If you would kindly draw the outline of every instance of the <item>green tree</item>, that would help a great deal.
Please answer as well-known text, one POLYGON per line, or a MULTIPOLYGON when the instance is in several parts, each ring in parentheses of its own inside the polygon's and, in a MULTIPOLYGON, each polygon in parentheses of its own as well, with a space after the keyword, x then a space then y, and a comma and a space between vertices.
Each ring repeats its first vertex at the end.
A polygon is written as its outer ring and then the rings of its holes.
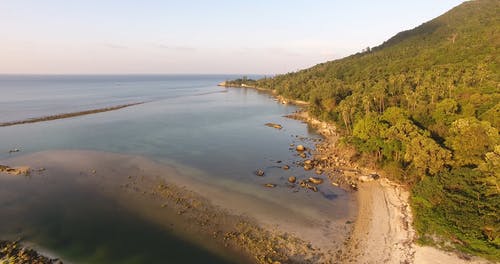
POLYGON ((497 129, 491 126, 489 122, 485 121, 480 121, 472 117, 455 120, 451 125, 450 130, 450 136, 446 138, 446 145, 453 150, 453 158, 456 165, 461 166, 476 166, 482 163, 487 152, 493 151, 494 147, 500 143, 500 137, 497 129))

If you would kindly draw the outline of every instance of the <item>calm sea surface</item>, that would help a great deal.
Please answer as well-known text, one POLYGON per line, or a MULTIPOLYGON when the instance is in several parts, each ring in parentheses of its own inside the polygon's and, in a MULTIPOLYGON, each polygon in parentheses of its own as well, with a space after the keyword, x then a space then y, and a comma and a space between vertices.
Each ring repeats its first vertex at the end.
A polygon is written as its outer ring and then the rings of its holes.
MULTIPOLYGON (((219 82, 239 76, 214 75, 118 76, 26 76, 0 75, 0 122, 4 122, 138 102, 146 103, 114 111, 58 120, 0 128, 0 160, 36 152, 49 150, 82 149, 141 155, 160 162, 167 162, 202 172, 201 178, 215 182, 236 182, 253 186, 265 183, 253 174, 254 169, 265 168, 267 179, 282 180, 293 173, 299 176, 307 172, 295 167, 288 171, 274 168, 277 160, 290 164, 298 159, 289 148, 290 144, 311 144, 301 141, 300 137, 320 138, 303 123, 282 117, 295 111, 296 107, 278 104, 267 94, 250 89, 224 88, 215 86, 219 82), (268 121, 282 124, 284 128, 279 130, 264 126, 268 121), (9 149, 20 148, 18 153, 9 154, 9 149)), ((164 263, 165 258, 171 263, 222 263, 228 261, 183 241, 154 225, 145 223, 141 220, 108 210, 113 207, 95 195, 86 198, 87 191, 80 192, 70 186, 62 191, 54 190, 48 201, 57 200, 65 210, 72 210, 69 218, 58 218, 57 208, 48 203, 38 203, 36 210, 50 212, 45 219, 30 222, 30 229, 46 235, 36 243, 70 260, 99 263, 146 263, 164 263), (106 246, 106 254, 90 259, 84 257, 96 254, 95 249, 101 245, 106 246), (78 221, 85 216, 93 215, 86 221, 78 221), (80 228, 61 228, 76 224, 80 228), (104 231, 111 229, 112 237, 104 231), (95 235, 90 230, 100 230, 95 235), (142 250, 149 248, 164 250, 142 250)), ((331 203, 347 198, 347 193, 331 187, 320 187, 321 192, 309 194, 331 203)), ((0 181, 0 187, 26 189, 30 182, 0 181)), ((0 201, 0 212, 5 207, 17 201, 0 201)))

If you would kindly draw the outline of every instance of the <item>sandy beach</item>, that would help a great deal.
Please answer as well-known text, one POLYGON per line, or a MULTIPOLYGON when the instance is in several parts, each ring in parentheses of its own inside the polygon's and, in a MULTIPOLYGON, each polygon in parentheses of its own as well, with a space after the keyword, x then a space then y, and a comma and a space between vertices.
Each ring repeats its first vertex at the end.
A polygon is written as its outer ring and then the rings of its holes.
MULTIPOLYGON (((336 145, 339 137, 334 126, 309 117, 306 112, 300 112, 290 117, 302 120, 324 136, 326 140, 318 145, 313 159, 325 161, 330 165, 324 168, 332 184, 356 189, 357 211, 337 218, 332 218, 331 209, 311 206, 318 197, 301 197, 281 199, 280 189, 270 190, 271 196, 255 195, 253 188, 263 188, 259 186, 252 187, 235 182, 215 184, 206 179, 196 178, 197 171, 184 172, 187 168, 156 162, 140 156, 81 150, 63 150, 45 151, 2 160, 0 164, 7 165, 0 174, 6 181, 25 176, 15 170, 9 173, 10 168, 30 168, 30 177, 72 177, 83 184, 92 186, 124 207, 159 225, 170 223, 165 227, 177 234, 190 237, 198 245, 218 254, 230 257, 237 256, 251 263, 435 263, 483 264, 490 262, 474 257, 443 251, 432 247, 416 245, 416 233, 412 226, 412 212, 408 202, 409 194, 405 187, 394 183, 384 178, 377 179, 371 178, 373 170, 360 167, 346 158, 347 154, 339 150, 336 145)), ((3 192, 2 196, 12 198, 20 194, 3 192)))
POLYGON ((412 226, 412 212, 408 202, 409 193, 404 188, 385 179, 360 184, 358 194, 359 212, 352 235, 349 240, 347 251, 347 263, 397 263, 434 264, 456 263, 463 264, 469 263, 478 264, 492 263, 480 258, 468 256, 454 252, 443 251, 433 247, 416 245, 415 241, 416 237, 415 231, 412 226))
POLYGON ((415 243, 417 235, 413 227, 413 219, 412 210, 409 203, 409 193, 406 187, 392 182, 386 178, 374 179, 368 176, 375 171, 369 168, 363 168, 345 158, 350 156, 349 150, 340 150, 337 146, 339 136, 334 125, 314 119, 305 111, 300 111, 290 116, 290 117, 307 123, 325 137, 325 141, 317 146, 316 158, 324 158, 341 157, 335 166, 330 167, 330 180, 334 183, 344 183, 344 187, 348 188, 351 184, 355 184, 358 190, 356 195, 358 206, 357 216, 353 226, 352 232, 347 239, 340 259, 341 263, 396 263, 435 264, 455 263, 462 264, 480 264, 493 263, 486 260, 457 252, 450 252, 427 246, 422 246, 415 243), (354 173, 344 173, 351 168, 354 173), (339 175, 338 171, 345 171, 339 175))

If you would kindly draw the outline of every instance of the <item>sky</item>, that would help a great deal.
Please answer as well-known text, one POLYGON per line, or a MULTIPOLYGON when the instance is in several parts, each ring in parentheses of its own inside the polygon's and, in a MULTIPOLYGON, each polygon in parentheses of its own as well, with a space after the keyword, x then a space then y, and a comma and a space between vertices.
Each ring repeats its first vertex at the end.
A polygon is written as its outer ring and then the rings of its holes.
POLYGON ((462 2, 457 0, 421 0, 417 1, 395 0, 354 0, 348 1, 326 0, 254 0, 250 1, 220 0, 188 0, 180 1, 162 0, 81 0, 77 1, 57 0, 0 0, 0 74, 188 74, 279 74, 306 68, 325 61, 337 59, 380 44, 400 31, 411 29, 447 11, 462 2))

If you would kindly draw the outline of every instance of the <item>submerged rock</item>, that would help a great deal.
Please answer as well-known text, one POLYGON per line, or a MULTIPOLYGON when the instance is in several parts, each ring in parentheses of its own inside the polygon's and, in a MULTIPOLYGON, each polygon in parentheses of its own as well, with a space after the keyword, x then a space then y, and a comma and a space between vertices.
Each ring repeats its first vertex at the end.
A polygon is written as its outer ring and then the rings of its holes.
POLYGON ((315 192, 319 191, 318 190, 318 188, 314 185, 310 184, 309 181, 305 180, 302 180, 299 184, 301 187, 309 189, 315 192))
POLYGON ((310 184, 306 184, 306 187, 311 190, 315 192, 318 192, 318 188, 315 186, 310 184))
POLYGON ((9 150, 9 153, 13 153, 21 151, 17 148, 9 150))
POLYGON ((293 183, 295 183, 297 179, 296 178, 295 176, 291 176, 288 178, 288 182, 293 183))
POLYGON ((272 123, 266 123, 265 125, 269 127, 270 127, 278 129, 282 129, 282 126, 280 124, 272 123))
POLYGON ((264 172, 262 169, 259 169, 255 171, 255 173, 254 171, 255 175, 260 176, 264 176, 265 173, 264 172))
POLYGON ((265 187, 271 188, 275 188, 276 186, 276 184, 268 183, 264 184, 265 187))
POLYGON ((285 170, 288 170, 290 167, 288 165, 284 165, 282 168, 285 170))

